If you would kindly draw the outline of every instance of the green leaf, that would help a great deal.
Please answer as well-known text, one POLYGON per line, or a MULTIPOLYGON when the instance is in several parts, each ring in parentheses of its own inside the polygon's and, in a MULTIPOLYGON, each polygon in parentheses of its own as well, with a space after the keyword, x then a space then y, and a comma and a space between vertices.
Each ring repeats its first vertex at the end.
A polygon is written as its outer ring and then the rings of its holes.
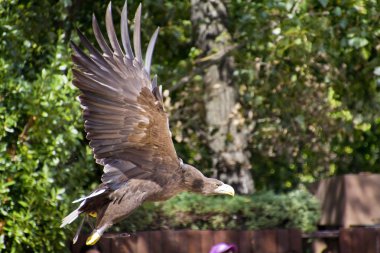
POLYGON ((367 39, 365 38, 359 37, 355 37, 348 40, 348 45, 357 49, 358 49, 365 46, 369 43, 367 39))
POLYGON ((319 3, 325 8, 328 4, 328 0, 318 0, 319 3))
POLYGON ((375 68, 373 72, 375 75, 380 76, 380 66, 379 66, 375 68))

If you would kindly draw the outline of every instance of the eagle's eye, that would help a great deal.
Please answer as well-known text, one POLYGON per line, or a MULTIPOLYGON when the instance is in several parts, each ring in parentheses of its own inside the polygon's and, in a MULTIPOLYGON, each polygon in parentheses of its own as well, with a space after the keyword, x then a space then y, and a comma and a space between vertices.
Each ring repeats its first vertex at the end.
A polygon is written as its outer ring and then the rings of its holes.
POLYGON ((218 182, 214 185, 217 187, 221 186, 223 184, 220 182, 218 182))

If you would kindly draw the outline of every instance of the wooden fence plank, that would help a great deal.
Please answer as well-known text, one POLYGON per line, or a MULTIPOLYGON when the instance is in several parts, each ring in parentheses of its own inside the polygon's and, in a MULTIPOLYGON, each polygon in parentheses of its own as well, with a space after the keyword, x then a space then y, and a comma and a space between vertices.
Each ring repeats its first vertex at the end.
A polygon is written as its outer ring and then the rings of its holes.
POLYGON ((138 233, 137 234, 137 239, 136 252, 141 253, 148 253, 152 252, 150 250, 150 232, 140 232, 138 233))
MULTIPOLYGON (((357 249, 361 248, 360 249, 360 252, 365 253, 369 252, 368 251, 369 246, 367 240, 366 235, 368 235, 368 233, 366 233, 366 229, 360 228, 355 228, 350 232, 352 233, 351 238, 354 237, 358 238, 357 239, 357 249)), ((359 252, 358 250, 357 252, 359 252)))
POLYGON ((186 235, 183 235, 187 237, 188 241, 188 253, 198 253, 203 252, 202 249, 201 234, 199 231, 193 230, 186 230, 186 235))
POLYGON ((239 253, 240 232, 240 231, 231 230, 227 230, 227 234, 229 242, 237 246, 238 250, 239 253))
POLYGON ((113 243, 113 239, 109 238, 101 238, 101 239, 98 243, 99 246, 103 253, 104 252, 111 252, 112 245, 113 243))
POLYGON ((262 252, 260 241, 261 237, 260 239, 260 231, 253 231, 252 234, 252 251, 256 253, 258 253, 262 252))
POLYGON ((236 231, 228 230, 223 230, 219 231, 215 231, 214 234, 214 244, 224 242, 228 244, 233 244, 237 245, 238 239, 237 233, 236 231))
POLYGON ((296 229, 290 229, 288 230, 289 236, 289 245, 290 247, 288 251, 290 252, 297 253, 302 253, 302 236, 301 231, 300 231, 296 229))
POLYGON ((214 231, 213 234, 213 238, 214 244, 219 244, 217 243, 225 242, 227 238, 226 231, 222 230, 223 231, 214 231))
POLYGON ((78 238, 76 243, 74 244, 73 245, 71 239, 69 242, 70 247, 70 251, 73 253, 79 253, 81 248, 81 246, 82 248, 84 244, 85 246, 86 237, 87 239, 88 234, 80 234, 78 238))
POLYGON ((380 230, 378 228, 374 231, 376 231, 376 237, 375 239, 376 243, 375 245, 376 249, 376 253, 379 253, 380 251, 380 230))
POLYGON ((290 234, 288 230, 284 229, 278 229, 277 231, 276 229, 277 237, 277 253, 283 253, 288 252, 291 248, 290 244, 291 244, 290 238, 290 234))
POLYGON ((359 229, 354 229, 354 231, 357 230, 357 232, 359 235, 358 237, 361 243, 362 252, 365 253, 377 253, 376 250, 376 230, 375 230, 371 228, 357 228, 359 229))
POLYGON ((351 228, 347 229, 341 229, 340 232, 339 241, 340 251, 346 253, 353 253, 357 252, 366 253, 380 253, 378 237, 378 231, 374 229, 370 228, 351 228))
POLYGON ((377 240, 376 242, 377 236, 377 231, 374 229, 368 229, 367 242, 368 244, 367 253, 378 253, 377 250, 377 240))
POLYGON ((351 234, 349 229, 342 229, 340 230, 339 239, 339 247, 341 252, 348 253, 352 253, 351 248, 351 244, 350 246, 351 240, 351 234))
POLYGON ((199 252, 209 252, 211 248, 214 244, 214 239, 213 233, 215 232, 207 230, 202 230, 204 231, 199 231, 201 238, 201 251, 199 252))
POLYGON ((173 243, 175 244, 176 243, 175 238, 172 237, 170 231, 166 230, 165 231, 161 231, 161 247, 163 252, 168 253, 166 252, 171 253, 174 248, 173 243))
POLYGON ((162 251, 165 253, 172 253, 177 252, 179 253, 178 248, 178 234, 176 231, 168 230, 164 230, 166 231, 162 231, 162 238, 161 243, 162 241, 162 251))
POLYGON ((188 249, 189 239, 187 236, 187 234, 186 230, 180 230, 178 231, 173 231, 176 233, 177 237, 177 251, 175 252, 182 253, 188 253, 188 249))
POLYGON ((359 252, 366 253, 367 244, 366 246, 365 243, 365 239, 364 234, 361 228, 356 228, 358 229, 353 229, 349 232, 351 232, 351 240, 353 243, 352 247, 354 252, 359 252))
POLYGON ((277 238, 276 237, 276 231, 274 230, 261 230, 257 231, 254 231, 254 237, 253 235, 254 244, 253 251, 256 253, 276 253, 277 250, 276 245, 277 238))
POLYGON ((238 235, 239 232, 238 231, 228 230, 223 230, 219 231, 215 231, 214 234, 214 245, 223 242, 229 244, 233 244, 237 246, 238 247, 239 238, 238 235))
POLYGON ((149 246, 150 248, 150 252, 159 253, 164 253, 164 251, 162 249, 162 231, 151 231, 150 234, 150 242, 149 246))
POLYGON ((124 237, 114 238, 112 239, 113 241, 112 245, 111 250, 112 253, 133 253, 137 252, 137 237, 136 235, 132 235, 129 237, 124 237))
POLYGON ((363 247, 362 242, 362 238, 361 231, 359 231, 355 229, 350 229, 351 247, 352 252, 358 252, 365 253, 365 247, 363 247))
POLYGON ((240 238, 240 232, 242 231, 228 230, 227 231, 228 236, 231 241, 231 243, 236 244, 234 245, 238 246, 240 238))
POLYGON ((239 231, 239 235, 238 250, 239 253, 252 253, 252 242, 253 232, 251 231, 239 231))

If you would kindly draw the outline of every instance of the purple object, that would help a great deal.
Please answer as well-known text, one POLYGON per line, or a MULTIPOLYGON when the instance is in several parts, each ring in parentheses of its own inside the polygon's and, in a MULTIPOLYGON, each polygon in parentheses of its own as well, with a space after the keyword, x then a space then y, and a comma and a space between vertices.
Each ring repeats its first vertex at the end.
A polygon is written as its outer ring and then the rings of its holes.
POLYGON ((209 253, 223 253, 229 250, 231 250, 233 252, 237 252, 237 247, 233 244, 229 244, 222 242, 217 244, 212 247, 209 253))

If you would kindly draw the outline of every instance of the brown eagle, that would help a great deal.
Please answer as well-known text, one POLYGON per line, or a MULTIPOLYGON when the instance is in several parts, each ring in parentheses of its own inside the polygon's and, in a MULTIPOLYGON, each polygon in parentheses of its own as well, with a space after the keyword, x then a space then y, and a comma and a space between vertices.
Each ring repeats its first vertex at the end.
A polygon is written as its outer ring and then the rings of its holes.
MULTIPOLYGON (((216 179, 206 177, 193 166, 183 163, 176 153, 171 137, 167 114, 165 113, 161 86, 157 86, 157 76, 151 79, 150 70, 152 55, 159 29, 154 32, 148 45, 144 62, 142 56, 140 32, 141 14, 141 3, 138 8, 135 15, 135 25, 133 35, 133 51, 129 37, 127 14, 127 6, 125 2, 121 15, 121 34, 122 48, 118 41, 113 24, 110 2, 105 15, 107 33, 110 45, 105 41, 94 15, 92 22, 94 34, 101 50, 96 49, 80 31, 78 31, 81 43, 89 53, 85 53, 72 42, 74 68, 73 71, 74 79, 73 83, 82 93, 79 98, 83 111, 86 132, 97 163, 104 166, 103 174, 101 179, 102 183, 89 195, 73 202, 81 202, 78 208, 63 219, 61 227, 73 222, 80 214, 89 215, 96 217, 96 224, 92 233, 85 243, 89 245, 95 244, 109 227, 125 218, 145 201, 159 201, 166 200, 183 191, 195 192, 205 195, 225 194, 234 195, 234 188, 216 179)), ((83 223, 83 219, 74 240, 75 243, 83 223)))

